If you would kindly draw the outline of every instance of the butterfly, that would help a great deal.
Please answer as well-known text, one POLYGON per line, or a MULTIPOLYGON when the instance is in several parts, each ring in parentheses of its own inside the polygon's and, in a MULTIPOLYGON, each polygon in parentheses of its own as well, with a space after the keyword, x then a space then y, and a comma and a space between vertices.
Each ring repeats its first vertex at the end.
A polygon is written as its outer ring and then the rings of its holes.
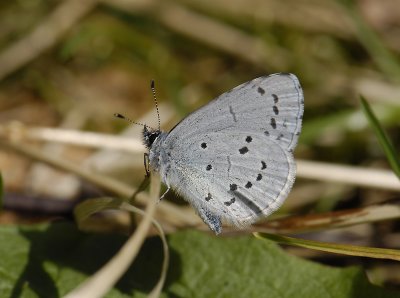
POLYGON ((144 143, 148 150, 148 165, 151 170, 159 173, 164 184, 185 198, 211 230, 218 234, 222 232, 222 222, 241 228, 246 227, 260 219, 269 215, 280 207, 288 195, 295 180, 296 168, 293 152, 297 144, 301 129, 304 107, 304 99, 302 89, 296 76, 292 74, 279 73, 253 79, 221 95, 187 116, 169 132, 143 127, 143 137, 144 143))

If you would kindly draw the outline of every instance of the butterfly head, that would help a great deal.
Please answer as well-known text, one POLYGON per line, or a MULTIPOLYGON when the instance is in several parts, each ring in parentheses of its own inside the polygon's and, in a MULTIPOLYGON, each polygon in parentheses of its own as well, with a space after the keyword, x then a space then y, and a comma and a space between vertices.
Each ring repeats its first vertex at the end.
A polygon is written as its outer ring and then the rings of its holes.
POLYGON ((161 131, 157 129, 158 130, 152 129, 148 130, 147 126, 144 126, 144 128, 142 134, 144 144, 148 150, 149 149, 150 149, 153 143, 156 139, 161 133, 161 131))

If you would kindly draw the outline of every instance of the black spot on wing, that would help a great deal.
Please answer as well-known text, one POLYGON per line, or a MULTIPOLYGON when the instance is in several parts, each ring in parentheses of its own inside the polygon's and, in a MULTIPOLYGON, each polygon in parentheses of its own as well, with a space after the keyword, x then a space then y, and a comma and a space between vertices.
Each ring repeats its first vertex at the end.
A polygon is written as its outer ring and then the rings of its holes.
POLYGON ((201 148, 205 149, 206 147, 207 149, 207 145, 204 141, 201 145, 201 148))
POLYGON ((248 181, 245 186, 245 187, 249 189, 250 188, 254 185, 249 181, 248 181))
POLYGON ((275 118, 271 118, 270 124, 273 129, 277 129, 275 128, 277 127, 275 118))
POLYGON ((266 163, 263 161, 261 161, 262 167, 261 165, 261 170, 268 168, 267 167, 266 163))
POLYGON ((230 190, 232 191, 236 191, 237 189, 238 188, 236 184, 230 184, 230 190))
POLYGON ((251 136, 247 136, 246 139, 245 139, 247 143, 253 142, 252 141, 252 137, 251 136))
POLYGON ((233 198, 229 201, 225 201, 224 203, 226 206, 230 206, 231 205, 235 202, 235 198, 233 198))
POLYGON ((211 200, 212 198, 212 196, 209 192, 208 195, 205 199, 207 202, 211 200))
POLYGON ((262 88, 260 87, 259 86, 257 90, 259 94, 264 95, 265 94, 265 90, 262 88))
POLYGON ((250 150, 246 147, 247 146, 243 147, 240 149, 239 150, 240 154, 244 154, 248 152, 250 150))
POLYGON ((209 163, 209 165, 207 165, 206 170, 209 171, 213 168, 212 167, 209 163))
POLYGON ((262 179, 262 175, 260 174, 258 174, 256 180, 259 181, 262 179))
POLYGON ((272 94, 273 99, 275 104, 278 103, 279 99, 277 95, 276 94, 272 94))

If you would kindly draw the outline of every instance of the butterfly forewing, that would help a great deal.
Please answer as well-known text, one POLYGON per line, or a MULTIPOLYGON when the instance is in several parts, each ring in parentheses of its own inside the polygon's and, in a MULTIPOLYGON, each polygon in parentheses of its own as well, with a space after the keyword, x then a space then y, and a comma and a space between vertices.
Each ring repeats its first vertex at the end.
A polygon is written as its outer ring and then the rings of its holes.
POLYGON ((260 77, 239 86, 221 95, 206 105, 191 114, 180 122, 169 134, 169 138, 185 139, 192 134, 220 131, 239 131, 248 129, 264 133, 267 136, 277 141, 281 146, 292 150, 296 145, 301 129, 301 121, 303 116, 304 104, 302 89, 297 78, 292 74, 275 74, 270 76, 260 77))

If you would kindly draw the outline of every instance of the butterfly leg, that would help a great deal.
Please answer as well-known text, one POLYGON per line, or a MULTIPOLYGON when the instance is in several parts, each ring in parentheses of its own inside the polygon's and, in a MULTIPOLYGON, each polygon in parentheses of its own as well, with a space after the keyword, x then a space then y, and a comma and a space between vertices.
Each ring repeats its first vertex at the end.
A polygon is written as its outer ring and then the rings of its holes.
POLYGON ((150 177, 149 159, 149 155, 148 153, 144 153, 144 166, 146 174, 145 175, 146 177, 150 177))
POLYGON ((198 212, 203 221, 208 225, 211 230, 215 232, 215 234, 220 234, 221 232, 221 221, 220 217, 213 214, 208 210, 202 207, 198 207, 198 212))
POLYGON ((170 186, 169 185, 167 189, 159 199, 159 203, 169 191, 170 190, 170 186))

